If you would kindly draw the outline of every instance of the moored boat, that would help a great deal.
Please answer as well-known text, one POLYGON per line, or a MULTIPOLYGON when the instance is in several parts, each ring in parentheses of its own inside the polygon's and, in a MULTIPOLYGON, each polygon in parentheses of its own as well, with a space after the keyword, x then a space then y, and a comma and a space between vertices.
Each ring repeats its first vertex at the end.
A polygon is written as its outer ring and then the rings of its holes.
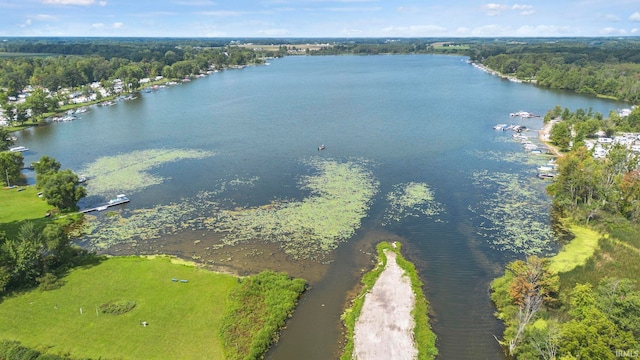
POLYGON ((8 150, 11 152, 24 152, 29 151, 29 149, 23 146, 15 146, 17 147, 12 147, 8 150))

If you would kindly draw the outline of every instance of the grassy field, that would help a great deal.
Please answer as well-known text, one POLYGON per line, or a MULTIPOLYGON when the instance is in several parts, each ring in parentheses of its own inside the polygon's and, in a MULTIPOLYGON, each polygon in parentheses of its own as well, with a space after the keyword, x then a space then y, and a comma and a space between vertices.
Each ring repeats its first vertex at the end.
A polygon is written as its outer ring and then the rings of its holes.
POLYGON ((0 339, 18 340, 25 346, 54 353, 69 353, 74 357, 133 359, 223 359, 223 349, 218 335, 221 319, 225 311, 228 293, 238 285, 237 278, 227 275, 213 273, 192 266, 175 264, 168 258, 149 259, 136 257, 118 257, 105 260, 94 266, 74 269, 64 279, 65 285, 58 289, 44 292, 36 290, 4 299, 0 305, 0 339), (103 314, 96 310, 100 305, 114 300, 121 301, 134 301, 136 305, 131 311, 120 315, 103 314), (142 326, 141 321, 147 321, 149 326, 142 326))
POLYGON ((49 205, 41 198, 37 196, 37 191, 34 186, 22 186, 18 188, 8 189, 4 188, 0 189, 0 231, 5 231, 10 238, 17 233, 18 228, 22 221, 31 220, 38 222, 51 221, 43 216, 48 212, 54 208, 49 205), (21 192, 16 190, 21 188, 21 192))
POLYGON ((598 246, 598 242, 601 237, 600 234, 587 228, 576 225, 571 225, 570 230, 576 237, 569 243, 564 245, 560 252, 551 258, 551 263, 549 267, 549 270, 556 273, 567 272, 572 270, 578 266, 585 265, 588 259, 592 257, 598 246))

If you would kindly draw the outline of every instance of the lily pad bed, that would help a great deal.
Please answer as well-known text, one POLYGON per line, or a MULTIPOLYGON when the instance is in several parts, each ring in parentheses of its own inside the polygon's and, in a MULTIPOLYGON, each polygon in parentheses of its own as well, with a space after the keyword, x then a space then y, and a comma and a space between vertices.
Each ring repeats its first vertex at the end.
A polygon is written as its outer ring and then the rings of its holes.
POLYGON ((544 188, 539 185, 535 178, 506 173, 496 173, 485 171, 473 173, 474 184, 478 189, 488 196, 476 206, 468 208, 483 220, 478 229, 478 234, 484 238, 495 248, 502 251, 509 251, 517 254, 532 255, 546 254, 550 252, 555 242, 555 237, 549 223, 549 202, 544 193, 544 188))
POLYGON ((432 217, 442 213, 444 211, 444 207, 434 199, 434 194, 428 184, 421 182, 411 182, 409 183, 398 184, 393 187, 393 190, 386 195, 386 199, 389 204, 384 216, 383 225, 387 225, 393 222, 397 222, 407 217, 417 217, 423 215, 432 217))
POLYGON ((307 196, 301 200, 289 199, 277 199, 261 206, 228 208, 233 200, 221 198, 229 184, 255 186, 255 179, 237 179, 222 183, 213 191, 202 192, 193 198, 184 199, 177 204, 159 205, 149 209, 123 210, 110 213, 106 216, 86 216, 86 222, 84 240, 89 247, 95 250, 105 249, 116 244, 129 243, 154 239, 186 230, 204 230, 224 234, 220 245, 232 245, 255 240, 275 242, 287 253, 296 258, 309 258, 333 249, 341 242, 351 237, 360 226, 380 185, 367 168, 364 160, 337 160, 314 158, 303 161, 305 165, 314 170, 313 174, 299 177, 298 182, 299 189, 306 192, 307 196))
POLYGON ((99 158, 79 172, 91 179, 86 185, 87 192, 92 195, 111 195, 123 192, 129 194, 140 191, 148 187, 162 183, 165 179, 159 176, 148 173, 150 169, 158 167, 166 163, 187 159, 199 159, 213 156, 213 153, 199 150, 179 149, 149 149, 112 156, 99 158))

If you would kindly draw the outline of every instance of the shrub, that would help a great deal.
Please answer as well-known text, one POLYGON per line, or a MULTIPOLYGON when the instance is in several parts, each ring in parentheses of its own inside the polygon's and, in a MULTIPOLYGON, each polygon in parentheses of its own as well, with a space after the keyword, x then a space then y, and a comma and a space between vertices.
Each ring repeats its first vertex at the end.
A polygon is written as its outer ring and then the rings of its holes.
POLYGON ((47 273, 42 276, 37 278, 36 280, 39 284, 39 290, 43 291, 47 291, 56 289, 60 287, 64 284, 63 281, 59 280, 54 274, 50 273, 47 273))
POLYGON ((100 311, 104 314, 120 315, 128 312, 132 310, 136 305, 135 301, 114 300, 103 304, 99 306, 100 311))

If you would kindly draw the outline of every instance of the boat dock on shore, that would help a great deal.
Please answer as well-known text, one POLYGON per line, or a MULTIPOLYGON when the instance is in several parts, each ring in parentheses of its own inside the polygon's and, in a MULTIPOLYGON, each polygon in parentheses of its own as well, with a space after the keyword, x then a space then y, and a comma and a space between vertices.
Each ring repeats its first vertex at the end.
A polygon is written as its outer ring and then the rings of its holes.
POLYGON ((81 213, 86 213, 96 211, 101 211, 105 210, 110 207, 119 205, 130 202, 130 200, 127 196, 123 194, 119 194, 115 198, 110 200, 106 203, 96 207, 84 209, 79 211, 81 213))

